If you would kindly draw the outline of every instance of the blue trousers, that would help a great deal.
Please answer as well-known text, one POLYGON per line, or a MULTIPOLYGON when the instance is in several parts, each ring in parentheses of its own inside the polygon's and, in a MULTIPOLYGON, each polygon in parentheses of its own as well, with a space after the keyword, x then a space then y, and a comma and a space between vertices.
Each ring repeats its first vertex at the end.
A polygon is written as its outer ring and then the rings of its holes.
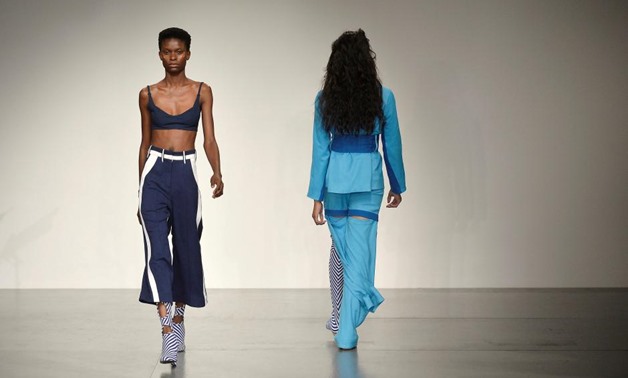
POLYGON ((159 302, 182 302, 194 307, 204 307, 207 301, 201 256, 200 239, 202 233, 201 200, 197 182, 195 165, 196 155, 194 150, 183 152, 174 152, 151 147, 141 177, 139 197, 139 207, 144 239, 146 265, 144 270, 139 301, 152 304, 159 302), (172 237, 172 250, 169 239, 170 233, 172 237))
MULTIPOLYGON (((324 199, 325 214, 337 255, 342 265, 342 280, 335 280, 330 276, 330 282, 342 282, 342 289, 340 293, 341 300, 338 312, 338 329, 334 339, 338 347, 348 349, 355 347, 358 341, 357 327, 361 325, 369 312, 374 312, 384 299, 374 285, 378 216, 383 196, 383 189, 373 191, 344 194, 326 193, 324 199), (354 217, 361 217, 366 219, 359 219, 354 217)), ((339 290, 332 287, 332 298, 339 290)), ((339 270, 330 268, 330 275, 339 270)))

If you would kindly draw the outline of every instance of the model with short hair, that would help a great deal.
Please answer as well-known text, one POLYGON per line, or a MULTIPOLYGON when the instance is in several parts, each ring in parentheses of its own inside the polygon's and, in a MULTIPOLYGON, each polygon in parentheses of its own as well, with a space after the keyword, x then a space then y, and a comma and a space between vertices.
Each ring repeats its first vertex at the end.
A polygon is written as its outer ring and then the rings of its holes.
POLYGON ((139 300, 144 303, 156 304, 162 328, 162 351, 160 362, 176 365, 177 353, 185 350, 185 337, 184 318, 185 306, 204 307, 207 302, 201 255, 200 239, 203 228, 201 214, 201 197, 196 169, 197 152, 195 146, 199 120, 202 114, 203 149, 213 170, 210 184, 213 189, 213 199, 222 196, 224 185, 222 179, 219 150, 215 137, 212 111, 213 95, 209 85, 186 78, 185 66, 190 57, 191 36, 181 28, 168 28, 158 34, 159 57, 165 70, 165 79, 141 89, 139 96, 142 136, 139 151, 139 204, 138 217, 143 230, 146 263, 139 300), (172 251, 168 238, 172 235, 172 251), (175 302, 174 316, 171 310, 175 302))
POLYGON ((384 299, 374 285, 377 228, 379 211, 383 199, 384 185, 381 156, 379 152, 380 136, 390 187, 386 208, 397 208, 403 199, 401 195, 406 189, 400 134, 394 94, 390 89, 383 87, 378 76, 374 55, 363 29, 344 33, 333 43, 322 90, 316 95, 315 106, 312 161, 308 197, 314 200, 312 215, 315 224, 320 225, 327 223, 332 236, 329 270, 333 313, 325 326, 335 335, 335 342, 340 349, 354 349, 358 342, 357 328, 363 322, 369 312, 374 312, 384 299))

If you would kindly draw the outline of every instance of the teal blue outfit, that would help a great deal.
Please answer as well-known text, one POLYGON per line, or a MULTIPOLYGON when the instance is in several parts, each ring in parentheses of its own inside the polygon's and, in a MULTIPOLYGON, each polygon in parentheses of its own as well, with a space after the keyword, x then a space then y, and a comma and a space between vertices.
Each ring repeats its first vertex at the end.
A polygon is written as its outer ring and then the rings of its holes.
POLYGON ((356 329, 364 320, 369 312, 374 312, 384 299, 374 285, 376 246, 378 216, 384 193, 384 184, 381 155, 379 151, 380 138, 390 186, 393 193, 400 194, 406 190, 401 141, 394 94, 390 89, 383 87, 382 91, 384 120, 378 120, 371 134, 342 135, 324 131, 319 104, 320 91, 316 99, 314 122, 312 161, 308 197, 324 203, 325 215, 342 268, 337 270, 342 272, 342 287, 338 290, 342 298, 338 309, 339 319, 329 319, 333 322, 338 320, 338 327, 335 340, 339 348, 348 349, 357 346, 358 338, 356 329))

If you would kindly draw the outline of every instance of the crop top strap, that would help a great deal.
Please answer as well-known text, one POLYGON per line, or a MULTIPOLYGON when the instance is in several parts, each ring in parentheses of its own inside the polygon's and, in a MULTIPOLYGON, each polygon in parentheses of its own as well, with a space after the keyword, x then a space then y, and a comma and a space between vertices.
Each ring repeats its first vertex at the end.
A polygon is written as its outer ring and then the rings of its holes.
POLYGON ((150 87, 150 85, 147 85, 148 97, 150 99, 148 100, 152 102, 152 97, 150 87))
POLYGON ((203 82, 201 82, 199 86, 198 93, 197 92, 197 97, 201 95, 200 94, 203 84, 203 82))

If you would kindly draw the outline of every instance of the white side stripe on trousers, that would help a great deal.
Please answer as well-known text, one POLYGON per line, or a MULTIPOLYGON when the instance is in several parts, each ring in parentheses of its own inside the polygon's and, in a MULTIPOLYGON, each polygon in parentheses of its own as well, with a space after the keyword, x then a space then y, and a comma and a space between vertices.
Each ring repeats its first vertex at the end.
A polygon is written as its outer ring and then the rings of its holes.
MULTIPOLYGON (((200 225, 202 217, 202 207, 201 196, 200 185, 197 174, 196 163, 196 155, 194 155, 194 159, 191 161, 191 165, 194 177, 198 187, 198 201, 196 219, 197 231, 200 225)), ((204 300, 207 305, 208 302, 206 288, 205 284, 204 273, 203 275, 203 286, 204 300)))
POLYGON ((160 302, 159 295, 157 288, 156 281, 150 267, 151 253, 151 245, 149 236, 147 231, 144 225, 144 220, 142 214, 142 199, 143 187, 146 175, 152 170, 157 160, 157 156, 150 154, 147 159, 144 167, 142 172, 142 176, 140 181, 139 198, 139 212, 142 224, 143 231, 146 245, 147 253, 147 257, 146 264, 147 274, 151 291, 155 302, 160 302))

